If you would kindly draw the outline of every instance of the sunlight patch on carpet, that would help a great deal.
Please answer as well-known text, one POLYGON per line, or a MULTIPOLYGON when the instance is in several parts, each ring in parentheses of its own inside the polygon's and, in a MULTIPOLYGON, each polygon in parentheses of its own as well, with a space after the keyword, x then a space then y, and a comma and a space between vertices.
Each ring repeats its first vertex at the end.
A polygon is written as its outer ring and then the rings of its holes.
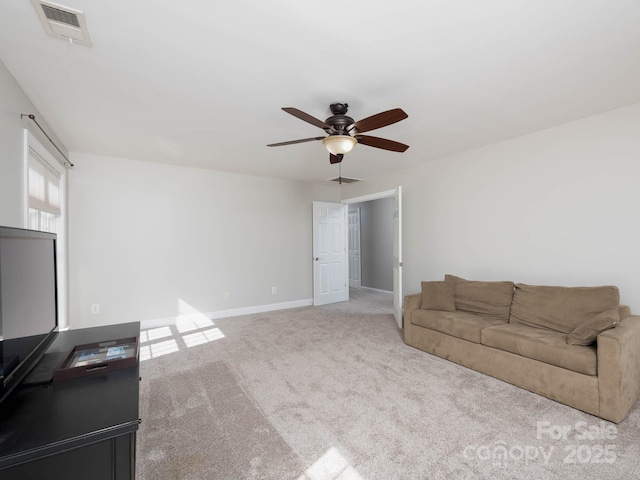
POLYGON ((212 320, 182 299, 178 299, 178 308, 179 314, 174 325, 147 329, 140 332, 140 361, 145 361, 182 350, 215 341, 226 337, 212 320))
POLYGON ((204 344, 225 337, 225 335, 217 328, 214 328, 194 333, 182 336, 185 343, 188 348, 194 346, 204 344))
POLYGON ((140 348, 140 361, 148 360, 152 358, 156 358, 165 355, 176 352, 179 350, 178 346, 175 340, 171 339, 173 340, 169 340, 148 345, 142 345, 140 348))
POLYGON ((176 325, 180 333, 210 327, 214 325, 213 321, 204 314, 182 299, 178 297, 178 309, 179 315, 176 321, 176 325))
POLYGON ((322 457, 306 470, 304 475, 300 476, 297 480, 364 480, 354 468, 350 466, 348 462, 340 452, 335 447, 331 447, 322 457))

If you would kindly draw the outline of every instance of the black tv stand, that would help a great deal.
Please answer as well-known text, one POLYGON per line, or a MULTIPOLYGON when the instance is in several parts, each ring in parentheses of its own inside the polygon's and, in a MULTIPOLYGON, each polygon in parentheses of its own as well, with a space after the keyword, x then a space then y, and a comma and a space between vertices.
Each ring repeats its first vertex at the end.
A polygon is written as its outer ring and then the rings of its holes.
POLYGON ((137 322, 125 324, 74 330, 60 333, 32 374, 0 404, 0 479, 9 480, 63 478, 67 480, 112 480, 135 479, 135 466, 136 432, 138 428, 139 366, 54 383, 50 381, 55 367, 74 346, 113 339, 139 336, 141 326, 137 322))
POLYGON ((35 386, 48 384, 52 381, 53 373, 55 369, 65 357, 65 353, 61 352, 52 352, 50 353, 46 353, 42 358, 21 383, 17 388, 22 389, 35 386))

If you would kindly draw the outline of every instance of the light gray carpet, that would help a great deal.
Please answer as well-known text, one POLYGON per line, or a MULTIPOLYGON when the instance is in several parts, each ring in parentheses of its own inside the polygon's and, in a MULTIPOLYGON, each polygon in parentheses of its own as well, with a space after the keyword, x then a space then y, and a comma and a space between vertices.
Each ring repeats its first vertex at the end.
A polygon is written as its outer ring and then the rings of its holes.
POLYGON ((552 479, 640 479, 640 402, 622 424, 616 425, 404 345, 391 312, 391 295, 352 289, 350 302, 210 321, 195 316, 169 328, 151 330, 144 339, 140 406, 142 422, 138 435, 137 478, 147 480, 178 479, 267 479, 342 480, 539 478, 552 479), (564 428, 564 439, 552 437, 564 428))

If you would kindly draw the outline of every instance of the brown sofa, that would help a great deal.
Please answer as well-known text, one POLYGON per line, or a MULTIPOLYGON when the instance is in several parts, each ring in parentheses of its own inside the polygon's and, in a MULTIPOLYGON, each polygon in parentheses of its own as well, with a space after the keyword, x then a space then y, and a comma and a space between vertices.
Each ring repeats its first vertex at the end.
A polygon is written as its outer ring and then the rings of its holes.
POLYGON ((631 315, 629 307, 619 305, 619 292, 615 286, 576 287, 534 286, 509 282, 478 282, 447 275, 442 282, 422 282, 422 293, 406 296, 404 300, 404 340, 406 344, 465 366, 615 423, 622 422, 640 396, 640 316, 631 315))

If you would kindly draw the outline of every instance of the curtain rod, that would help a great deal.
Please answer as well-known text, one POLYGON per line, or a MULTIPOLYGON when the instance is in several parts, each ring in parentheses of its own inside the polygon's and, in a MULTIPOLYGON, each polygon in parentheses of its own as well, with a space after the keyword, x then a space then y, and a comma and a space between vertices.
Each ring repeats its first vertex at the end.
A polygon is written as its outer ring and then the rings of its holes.
POLYGON ((21 118, 27 117, 33 121, 50 142, 62 156, 65 159, 68 166, 73 167, 75 166, 61 150, 40 125, 37 121, 35 115, 31 114, 21 114, 21 118))

